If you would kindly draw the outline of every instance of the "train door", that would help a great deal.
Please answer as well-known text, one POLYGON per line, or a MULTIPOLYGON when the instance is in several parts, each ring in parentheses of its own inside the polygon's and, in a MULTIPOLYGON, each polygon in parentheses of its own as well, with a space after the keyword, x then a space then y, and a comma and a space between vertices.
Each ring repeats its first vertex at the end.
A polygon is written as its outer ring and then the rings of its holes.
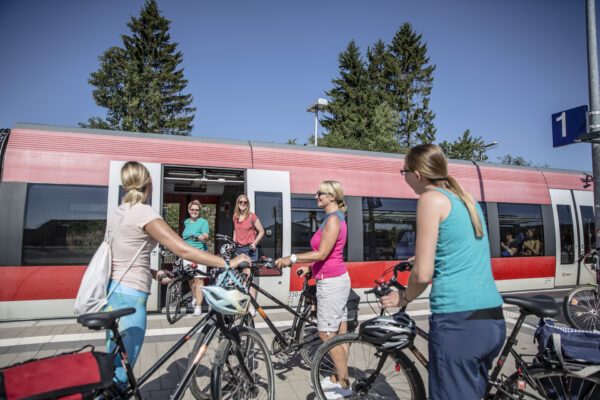
MULTIPOLYGON (((120 170, 126 161, 110 161, 110 168, 108 196, 107 221, 111 218, 115 209, 119 205, 124 194, 124 190, 121 185, 120 174, 120 170)), ((149 170, 153 183, 153 187, 150 200, 150 204, 160 215, 162 206, 162 173, 161 164, 157 163, 141 163, 149 170)), ((158 283, 153 281, 150 295, 147 304, 147 309, 151 311, 157 311, 159 306, 158 283)), ((158 269, 159 261, 158 251, 156 247, 151 254, 151 267, 154 271, 158 269)))
MULTIPOLYGON (((578 251, 578 257, 588 252, 596 246, 595 240, 594 223, 594 207, 593 192, 589 191, 573 191, 573 196, 575 204, 578 229, 579 244, 578 251)), ((589 269, 585 266, 584 261, 578 265, 578 271, 577 284, 590 283, 594 283, 595 280, 589 269)))
POLYGON ((579 237, 577 229, 577 217, 572 194, 570 190, 564 190, 550 189, 552 205, 556 243, 556 258, 555 281, 555 286, 564 286, 575 285, 577 281, 578 270, 577 261, 579 245, 579 237))
MULTIPOLYGON (((276 171, 249 169, 246 173, 246 187, 252 210, 258 216, 265 231, 265 235, 260 244, 260 254, 275 259, 284 255, 289 255, 291 251, 291 213, 290 190, 290 179, 288 171, 276 171)), ((259 285, 263 288, 268 288, 268 292, 286 304, 289 296, 290 268, 286 268, 281 272, 277 270, 260 270, 259 285)), ((264 297, 260 299, 261 305, 269 305, 268 301, 264 297)))

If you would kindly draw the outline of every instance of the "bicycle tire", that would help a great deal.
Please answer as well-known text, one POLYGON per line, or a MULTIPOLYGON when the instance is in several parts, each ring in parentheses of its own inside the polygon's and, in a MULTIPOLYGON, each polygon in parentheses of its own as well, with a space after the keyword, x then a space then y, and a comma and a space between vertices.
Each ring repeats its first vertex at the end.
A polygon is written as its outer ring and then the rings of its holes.
POLYGON ((186 312, 186 308, 182 312, 183 290, 183 281, 180 279, 176 279, 170 282, 167 286, 166 301, 166 315, 167 319, 170 324, 174 324, 182 318, 186 312))
POLYGON ((233 340, 223 340, 219 346, 213 362, 211 382, 211 399, 215 400, 222 399, 237 399, 275 400, 275 382, 274 371, 267 345, 262 337, 256 330, 243 326, 237 326, 233 328, 234 335, 239 338, 245 363, 254 379, 254 384, 248 383, 241 367, 236 367, 238 360, 233 350, 233 340), (258 367, 260 363, 265 365, 262 367, 258 367))
POLYGON ((325 399, 325 392, 321 385, 321 379, 332 375, 335 371, 332 360, 328 354, 333 347, 348 344, 348 369, 350 385, 354 393, 345 399, 377 399, 396 398, 418 400, 426 400, 426 393, 422 378, 413 362, 401 351, 393 355, 381 352, 375 345, 360 339, 359 333, 347 333, 328 340, 321 345, 315 355, 311 371, 311 383, 315 391, 316 397, 321 400, 325 399), (364 384, 365 378, 375 371, 381 356, 389 357, 384 362, 383 367, 372 385, 368 387, 364 384))
MULTIPOLYGON (((210 397, 210 385, 213 360, 220 343, 220 339, 216 341, 214 339, 209 345, 206 354, 203 359, 203 363, 198 367, 189 383, 190 391, 195 399, 202 400, 208 400, 210 397)), ((232 325, 240 324, 254 328, 254 321, 251 315, 248 314, 240 318, 237 318, 232 325)), ((204 339, 205 333, 201 329, 196 340, 191 354, 197 354, 198 351, 204 339)), ((188 361, 188 369, 194 361, 190 358, 188 361)))
POLYGON ((598 292, 598 287, 594 285, 584 285, 573 288, 565 297, 563 303, 563 313, 568 324, 575 329, 590 330, 600 330, 600 296, 598 292))
POLYGON ((572 373, 557 369, 550 369, 541 367, 537 367, 529 370, 529 376, 533 382, 528 382, 528 387, 525 391, 517 389, 517 382, 518 376, 517 371, 504 380, 504 388, 512 393, 512 397, 504 393, 497 391, 492 399, 496 400, 538 398, 533 395, 541 395, 543 399, 554 400, 568 400, 572 399, 585 400, 591 400, 600 398, 600 373, 583 378, 572 373), (536 390, 536 386, 541 390, 536 390))

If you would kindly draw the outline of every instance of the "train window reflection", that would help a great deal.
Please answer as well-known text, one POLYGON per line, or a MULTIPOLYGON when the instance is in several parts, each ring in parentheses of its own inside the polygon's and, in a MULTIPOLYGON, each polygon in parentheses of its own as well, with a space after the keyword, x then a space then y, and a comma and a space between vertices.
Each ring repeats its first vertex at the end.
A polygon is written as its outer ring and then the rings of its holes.
POLYGON ((410 199, 396 199, 369 197, 363 199, 363 221, 364 255, 364 261, 405 259, 414 255, 416 235, 416 200, 410 199))
POLYGON ((560 264, 574 264, 574 240, 573 221, 572 217, 571 206, 567 205, 557 205, 557 211, 559 227, 560 243, 560 264))
POLYGON ((30 184, 28 188, 23 239, 22 259, 24 265, 83 265, 88 264, 95 251, 103 239, 106 226, 108 187, 62 185, 30 184))
POLYGON ((502 257, 517 256, 539 256, 544 255, 544 245, 542 213, 540 205, 499 203, 498 208, 499 223, 501 236, 500 251, 502 257))
POLYGON ((582 223, 583 234, 584 254, 586 254, 592 249, 596 248, 596 243, 594 231, 594 212, 592 206, 580 206, 580 211, 582 223))
POLYGON ((310 240, 313 235, 318 229, 323 220, 325 215, 324 211, 317 207, 314 197, 302 196, 291 196, 292 225, 291 242, 292 253, 299 253, 311 251, 310 240))

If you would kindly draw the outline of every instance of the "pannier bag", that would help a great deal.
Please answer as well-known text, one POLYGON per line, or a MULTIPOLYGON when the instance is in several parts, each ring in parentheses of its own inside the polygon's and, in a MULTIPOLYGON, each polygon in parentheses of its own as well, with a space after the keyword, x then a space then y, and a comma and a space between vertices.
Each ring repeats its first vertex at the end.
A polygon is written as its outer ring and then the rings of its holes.
POLYGON ((549 350, 555 353, 558 358, 568 360, 600 365, 600 332, 596 332, 573 329, 567 327, 555 326, 552 321, 541 319, 535 334, 535 339, 538 343, 538 349, 541 354, 547 354, 549 350))
POLYGON ((359 309, 360 297, 355 291, 351 289, 347 302, 347 327, 348 331, 354 331, 358 325, 358 317, 359 309))
POLYGON ((82 348, 76 352, 68 353, 41 359, 31 360, 18 364, 0 370, 0 399, 4 400, 33 399, 82 399, 93 398, 94 392, 111 386, 114 374, 114 358, 113 354, 91 351, 81 352, 82 348))

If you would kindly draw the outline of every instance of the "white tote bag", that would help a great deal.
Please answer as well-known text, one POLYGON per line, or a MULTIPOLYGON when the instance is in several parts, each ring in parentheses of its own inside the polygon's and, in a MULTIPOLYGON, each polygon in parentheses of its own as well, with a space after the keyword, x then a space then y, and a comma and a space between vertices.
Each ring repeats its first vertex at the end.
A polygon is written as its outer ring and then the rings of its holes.
POLYGON ((120 283, 123 278, 132 266, 148 241, 144 242, 131 261, 127 269, 112 290, 107 295, 108 285, 110 280, 112 267, 112 253, 111 249, 112 241, 124 217, 122 217, 115 231, 109 240, 107 231, 103 241, 95 253, 84 274, 76 299, 74 308, 75 314, 81 315, 82 314, 101 312, 106 305, 109 298, 120 283))

